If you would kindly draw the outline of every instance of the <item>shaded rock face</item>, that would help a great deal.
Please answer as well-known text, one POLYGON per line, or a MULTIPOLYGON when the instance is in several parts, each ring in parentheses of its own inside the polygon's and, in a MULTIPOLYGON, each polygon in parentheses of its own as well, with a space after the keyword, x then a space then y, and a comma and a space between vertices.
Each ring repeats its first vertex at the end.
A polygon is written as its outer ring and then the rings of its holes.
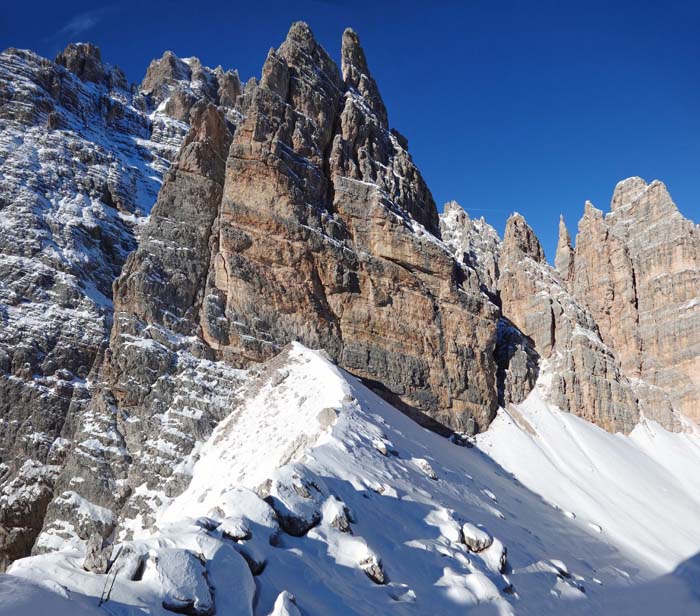
POLYGON ((230 412, 232 397, 239 383, 239 372, 212 361, 214 353, 197 335, 203 288, 210 258, 209 240, 222 195, 225 156, 232 137, 222 113, 210 103, 201 101, 192 109, 192 128, 181 149, 180 156, 166 176, 158 200, 142 232, 138 249, 129 256, 121 276, 114 284, 114 325, 95 395, 78 422, 74 448, 57 481, 55 492, 62 495, 51 502, 35 552, 50 550, 57 541, 78 542, 93 532, 107 537, 118 525, 119 516, 141 516, 142 524, 151 523, 150 512, 187 486, 188 478, 178 471, 197 441, 209 435, 214 425, 230 412), (75 491, 77 504, 89 503, 110 513, 98 517, 79 516, 67 496, 75 491), (78 518, 82 524, 66 530, 64 521, 78 518))
POLYGON ((326 351, 341 365, 374 385, 388 398, 424 422, 424 413, 456 430, 471 431, 487 426, 495 409, 493 348, 496 328, 495 309, 480 292, 475 273, 458 265, 436 236, 439 225, 434 200, 404 147, 386 125, 386 113, 354 32, 343 35, 342 74, 303 23, 294 25, 282 46, 268 55, 259 85, 245 92, 242 120, 234 136, 226 167, 226 181, 205 295, 202 325, 205 340, 226 360, 237 366, 265 360, 292 339, 326 351))
MULTIPOLYGON (((588 203, 579 225, 571 287, 573 291, 586 305, 598 323, 603 340, 613 348, 626 374, 644 382, 640 397, 647 400, 645 414, 657 409, 669 409, 662 399, 667 396, 673 409, 697 421, 700 416, 700 232, 697 225, 683 217, 676 207, 663 183, 656 181, 648 184, 639 178, 630 178, 618 184, 613 195, 610 214, 605 215, 588 203)), ((670 426, 667 412, 663 425, 670 426)))
POLYGON ((120 70, 103 64, 98 48, 89 44, 70 44, 54 63, 27 51, 8 49, 0 55, 0 270, 0 525, 0 566, 28 553, 42 525, 44 513, 77 426, 91 396, 93 380, 112 324, 112 285, 131 251, 136 248, 138 229, 156 199, 161 178, 176 155, 189 127, 187 123, 176 121, 152 107, 143 95, 130 91, 120 70))
MULTIPOLYGON (((543 361, 541 367, 547 374, 547 396, 556 405, 610 431, 630 432, 638 420, 637 398, 630 383, 622 372, 613 351, 601 341, 595 319, 577 299, 567 291, 557 271, 546 262, 543 249, 531 228, 519 214, 514 214, 507 222, 499 264, 500 271, 499 290, 503 312, 532 342, 543 361)), ((529 391, 526 386, 532 382, 521 378, 520 395, 529 391)), ((511 379, 518 374, 518 370, 513 369, 511 379)))

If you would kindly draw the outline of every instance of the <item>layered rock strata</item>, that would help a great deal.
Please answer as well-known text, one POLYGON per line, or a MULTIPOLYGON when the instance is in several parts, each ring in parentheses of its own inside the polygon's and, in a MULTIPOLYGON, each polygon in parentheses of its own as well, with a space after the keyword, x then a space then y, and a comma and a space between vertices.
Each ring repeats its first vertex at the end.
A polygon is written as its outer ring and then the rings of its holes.
POLYGON ((515 214, 508 219, 499 262, 499 291, 503 311, 525 336, 530 338, 543 361, 542 366, 547 375, 547 396, 558 406, 611 431, 630 432, 638 421, 637 399, 629 382, 622 372, 613 351, 601 341, 595 319, 576 298, 566 290, 557 271, 546 262, 544 252, 535 234, 521 215, 515 214))
POLYGON ((240 98, 240 122, 232 128, 215 106, 196 105, 192 111, 193 128, 164 184, 136 251, 129 258, 115 287, 114 325, 94 398, 79 421, 76 445, 60 477, 35 551, 49 550, 61 543, 80 543, 93 533, 124 536, 152 523, 154 512, 186 486, 196 445, 234 405, 239 382, 245 377, 239 370, 271 357, 293 339, 324 350, 335 360, 420 421, 443 431, 475 432, 488 426, 497 406, 495 351, 498 310, 482 290, 475 270, 457 262, 440 239, 436 207, 399 134, 388 129, 386 111, 353 31, 343 33, 342 74, 305 25, 297 22, 279 49, 270 51, 259 83, 251 81, 240 98))
POLYGON ((205 295, 202 326, 205 340, 227 361, 237 366, 268 359, 291 339, 327 351, 336 362, 374 385, 386 397, 423 422, 426 415, 458 431, 474 431, 487 426, 496 408, 493 353, 496 329, 496 309, 481 292, 475 271, 457 263, 439 240, 438 214, 430 193, 407 151, 405 140, 388 126, 386 112, 355 32, 344 32, 341 52, 342 74, 305 25, 297 22, 280 48, 269 53, 259 86, 244 95, 243 118, 234 136, 226 167, 226 181, 205 295))
POLYGON ((189 124, 172 118, 141 93, 131 91, 121 70, 103 63, 98 48, 89 44, 72 44, 52 62, 27 51, 8 49, 0 55, 0 284, 0 546, 0 569, 14 558, 27 554, 41 526, 54 481, 69 449, 75 425, 91 395, 92 370, 109 335, 112 319, 112 282, 118 276, 128 254, 136 248, 138 230, 156 198, 162 175, 176 156, 189 124))
POLYGON ((615 187, 609 214, 605 215, 588 203, 578 231, 574 256, 574 268, 568 279, 569 287, 586 305, 598 324, 603 340, 614 349, 626 374, 644 382, 640 385, 653 400, 646 407, 650 412, 668 396, 672 408, 693 420, 700 420, 700 231, 697 225, 682 216, 673 202, 664 184, 658 181, 648 184, 640 178, 629 178, 615 187))

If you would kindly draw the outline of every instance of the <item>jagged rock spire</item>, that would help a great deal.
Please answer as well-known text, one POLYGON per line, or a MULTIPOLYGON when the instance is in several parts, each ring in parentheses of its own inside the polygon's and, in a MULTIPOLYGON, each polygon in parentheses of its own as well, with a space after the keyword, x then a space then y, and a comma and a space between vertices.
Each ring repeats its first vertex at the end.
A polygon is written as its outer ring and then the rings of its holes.
POLYGON ((544 251, 533 229, 531 228, 522 215, 516 212, 508 218, 503 242, 505 251, 517 249, 539 262, 545 262, 545 257, 544 251))
POLYGON ((55 62, 73 73, 83 81, 103 84, 109 87, 127 88, 127 80, 122 70, 117 67, 111 67, 103 65, 100 49, 92 43, 71 43, 55 57, 55 62))
POLYGON ((571 242, 571 237, 567 228, 562 214, 560 215, 558 244, 557 245, 555 259, 555 266, 564 281, 569 280, 573 274, 574 258, 574 251, 571 242))
POLYGON ((358 36, 350 27, 343 32, 341 54, 341 67, 343 78, 347 86, 356 89, 368 102, 372 111, 377 117, 382 127, 388 128, 388 119, 387 112, 375 80, 371 77, 364 52, 358 36))
POLYGON ((60 53, 55 57, 55 62, 71 71, 84 81, 90 81, 99 83, 105 80, 106 76, 106 72, 101 59, 101 53, 98 47, 91 43, 71 43, 60 53))

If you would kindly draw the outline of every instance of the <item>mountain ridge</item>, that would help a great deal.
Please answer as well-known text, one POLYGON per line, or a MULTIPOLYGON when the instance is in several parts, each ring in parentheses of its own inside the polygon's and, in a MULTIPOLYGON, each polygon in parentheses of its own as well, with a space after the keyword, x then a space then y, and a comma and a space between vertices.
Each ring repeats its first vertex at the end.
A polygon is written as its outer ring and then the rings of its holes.
MULTIPOLYGON (((535 398, 611 431, 628 435, 647 421, 693 439, 699 387, 692 377, 700 356, 698 284, 700 280, 700 235, 695 224, 681 217, 662 183, 630 178, 617 185, 608 216, 587 203, 574 245, 562 220, 554 266, 547 263, 539 240, 520 214, 509 217, 503 241, 484 219, 472 219, 454 202, 439 212, 401 134, 389 126, 388 114, 355 32, 343 32, 339 68, 319 45, 307 25, 297 21, 282 44, 268 53, 260 77, 242 86, 236 72, 205 68, 196 58, 180 59, 169 52, 152 62, 140 87, 129 90, 118 70, 104 66, 97 48, 88 44, 70 45, 55 64, 22 51, 0 54, 0 71, 19 64, 23 95, 0 90, 0 143, 10 144, 1 166, 0 221, 12 230, 12 211, 25 218, 37 208, 11 195, 39 185, 56 191, 44 208, 55 220, 52 238, 35 254, 57 268, 52 246, 65 247, 75 261, 68 300, 89 306, 83 321, 94 328, 83 360, 66 350, 83 335, 83 328, 58 327, 65 336, 50 367, 52 348, 25 353, 15 340, 46 342, 42 321, 56 303, 55 276, 26 281, 17 276, 18 251, 12 239, 0 245, 0 297, 5 304, 2 346, 3 427, 1 549, 5 566, 20 556, 69 549, 101 554, 102 543, 126 542, 157 526, 161 510, 190 489, 203 444, 251 394, 245 384, 293 343, 323 349, 326 357, 417 422, 460 443, 486 430, 496 418, 535 398), (57 183, 49 168, 23 166, 28 157, 45 155, 40 139, 27 141, 27 155, 12 165, 13 140, 24 124, 73 151, 90 153, 65 184, 57 183), (37 410, 18 388, 57 388, 63 401, 42 400, 57 420, 47 427, 44 406, 37 410), (76 195, 68 210, 60 192, 66 185, 76 195), (103 159, 115 158, 123 165, 105 174, 103 159), (13 319, 32 327, 11 337, 13 319), (93 264, 108 264, 109 271, 94 273, 93 264)), ((287 535, 306 534, 321 515, 282 486, 264 498, 293 497, 275 515, 287 535)), ((384 573, 370 554, 365 573, 376 582, 384 573)), ((200 566, 179 552, 172 557, 195 569, 200 566)), ((499 591, 489 598, 509 610, 499 591)))

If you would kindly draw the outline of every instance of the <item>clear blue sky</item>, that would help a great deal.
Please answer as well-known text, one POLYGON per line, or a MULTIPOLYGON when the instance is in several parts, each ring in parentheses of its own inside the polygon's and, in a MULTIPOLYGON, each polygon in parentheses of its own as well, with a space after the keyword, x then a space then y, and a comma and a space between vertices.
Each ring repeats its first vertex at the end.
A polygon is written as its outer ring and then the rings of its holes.
POLYGON ((169 2, 124 0, 110 4, 65 0, 61 2, 4 0, 0 18, 0 46, 30 48, 52 58, 69 40, 95 41, 102 49, 104 59, 122 67, 131 81, 140 81, 150 60, 169 48, 181 56, 198 55, 206 65, 239 69, 242 79, 258 75, 269 47, 280 44, 292 20, 306 20, 327 51, 337 59, 343 27, 351 26, 358 32, 388 108, 391 124, 408 137, 411 151, 439 204, 454 198, 475 215, 484 215, 501 232, 510 211, 524 214, 542 240, 549 259, 553 258, 559 212, 564 213, 573 235, 586 198, 606 210, 616 181, 634 175, 665 181, 681 211, 697 223, 700 218, 700 2, 541 2, 342 2, 338 1, 254 2, 173 0, 169 2))

